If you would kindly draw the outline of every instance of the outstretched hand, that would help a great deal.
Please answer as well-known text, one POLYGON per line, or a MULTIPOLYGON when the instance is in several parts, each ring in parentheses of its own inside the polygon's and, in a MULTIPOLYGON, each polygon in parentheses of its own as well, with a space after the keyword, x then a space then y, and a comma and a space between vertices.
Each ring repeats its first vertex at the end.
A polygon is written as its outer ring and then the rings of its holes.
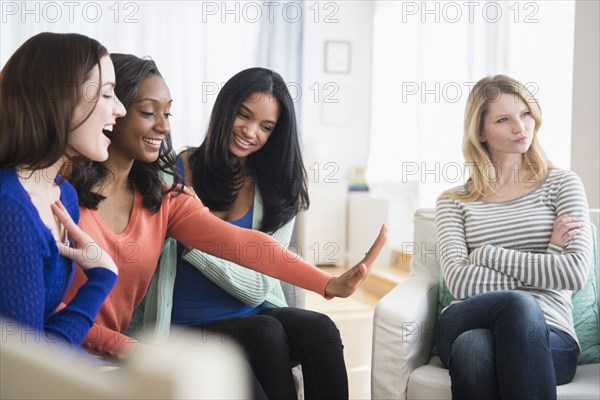
POLYGON ((51 204, 52 211, 59 221, 65 228, 73 244, 73 247, 63 243, 57 243, 60 255, 68 258, 76 262, 83 270, 98 267, 106 268, 118 275, 118 268, 109 254, 105 251, 85 232, 75 223, 68 212, 60 201, 51 204))
POLYGON ((387 228, 383 224, 375 241, 363 259, 355 266, 340 276, 332 278, 327 285, 325 291, 325 296, 330 297, 340 297, 344 298, 352 295, 365 279, 372 268, 373 263, 378 256, 380 252, 387 240, 387 228))

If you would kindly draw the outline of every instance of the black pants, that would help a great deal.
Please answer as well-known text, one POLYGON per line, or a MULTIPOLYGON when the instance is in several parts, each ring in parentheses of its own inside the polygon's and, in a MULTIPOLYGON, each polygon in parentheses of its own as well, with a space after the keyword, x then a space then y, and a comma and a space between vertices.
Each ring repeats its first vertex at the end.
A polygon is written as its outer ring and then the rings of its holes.
POLYGON ((305 395, 306 400, 317 399, 348 399, 348 383, 341 339, 339 331, 331 319, 326 315, 303 309, 286 307, 264 310, 258 315, 219 321, 191 328, 204 330, 233 337, 246 351, 248 360, 254 374, 254 394, 256 398, 280 399, 296 399, 297 395, 290 366, 298 362, 302 365, 305 395))

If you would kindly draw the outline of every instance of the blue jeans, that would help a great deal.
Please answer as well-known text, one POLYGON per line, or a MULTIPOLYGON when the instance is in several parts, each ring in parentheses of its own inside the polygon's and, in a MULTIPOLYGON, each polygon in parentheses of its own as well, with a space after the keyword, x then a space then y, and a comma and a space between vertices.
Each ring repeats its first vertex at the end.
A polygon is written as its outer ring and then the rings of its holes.
POLYGON ((578 351, 576 342, 566 333, 547 326, 543 313, 536 299, 526 292, 514 290, 485 293, 472 297, 451 306, 439 316, 436 331, 436 344, 438 355, 451 376, 453 399, 556 399, 556 385, 570 382, 575 374, 578 351))

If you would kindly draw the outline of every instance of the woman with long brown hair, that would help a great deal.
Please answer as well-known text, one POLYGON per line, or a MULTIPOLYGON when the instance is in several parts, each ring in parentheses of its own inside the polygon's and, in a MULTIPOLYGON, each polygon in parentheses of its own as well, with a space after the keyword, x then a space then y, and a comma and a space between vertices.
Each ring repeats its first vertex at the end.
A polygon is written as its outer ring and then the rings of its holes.
POLYGON ((33 329, 42 335, 35 340, 59 341, 78 347, 91 326, 102 303, 117 280, 117 269, 113 260, 83 231, 76 225, 79 215, 77 196, 73 187, 57 173, 72 155, 101 162, 107 159, 110 141, 102 132, 111 130, 117 118, 125 116, 125 109, 114 94, 114 69, 106 49, 95 40, 82 35, 70 34, 41 33, 27 40, 11 57, 0 73, 0 238, 2 251, 0 257, 0 315, 17 324, 20 329, 33 329), (87 279, 69 306, 56 311, 75 274, 74 259, 87 279))

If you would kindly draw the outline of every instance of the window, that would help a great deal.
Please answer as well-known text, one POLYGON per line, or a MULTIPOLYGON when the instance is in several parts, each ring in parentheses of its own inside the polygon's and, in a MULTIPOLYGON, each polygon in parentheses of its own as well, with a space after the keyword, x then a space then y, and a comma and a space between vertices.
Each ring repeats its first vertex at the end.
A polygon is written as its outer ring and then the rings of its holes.
POLYGON ((469 91, 475 83, 484 76, 503 73, 529 85, 541 102, 543 113, 543 126, 540 132, 541 142, 550 158, 558 167, 570 168, 571 101, 575 2, 487 1, 460 2, 444 1, 427 2, 377 1, 375 7, 373 45, 373 80, 371 142, 367 175, 368 182, 417 182, 418 207, 433 206, 438 195, 445 189, 462 184, 467 177, 461 150, 464 110, 469 91))

